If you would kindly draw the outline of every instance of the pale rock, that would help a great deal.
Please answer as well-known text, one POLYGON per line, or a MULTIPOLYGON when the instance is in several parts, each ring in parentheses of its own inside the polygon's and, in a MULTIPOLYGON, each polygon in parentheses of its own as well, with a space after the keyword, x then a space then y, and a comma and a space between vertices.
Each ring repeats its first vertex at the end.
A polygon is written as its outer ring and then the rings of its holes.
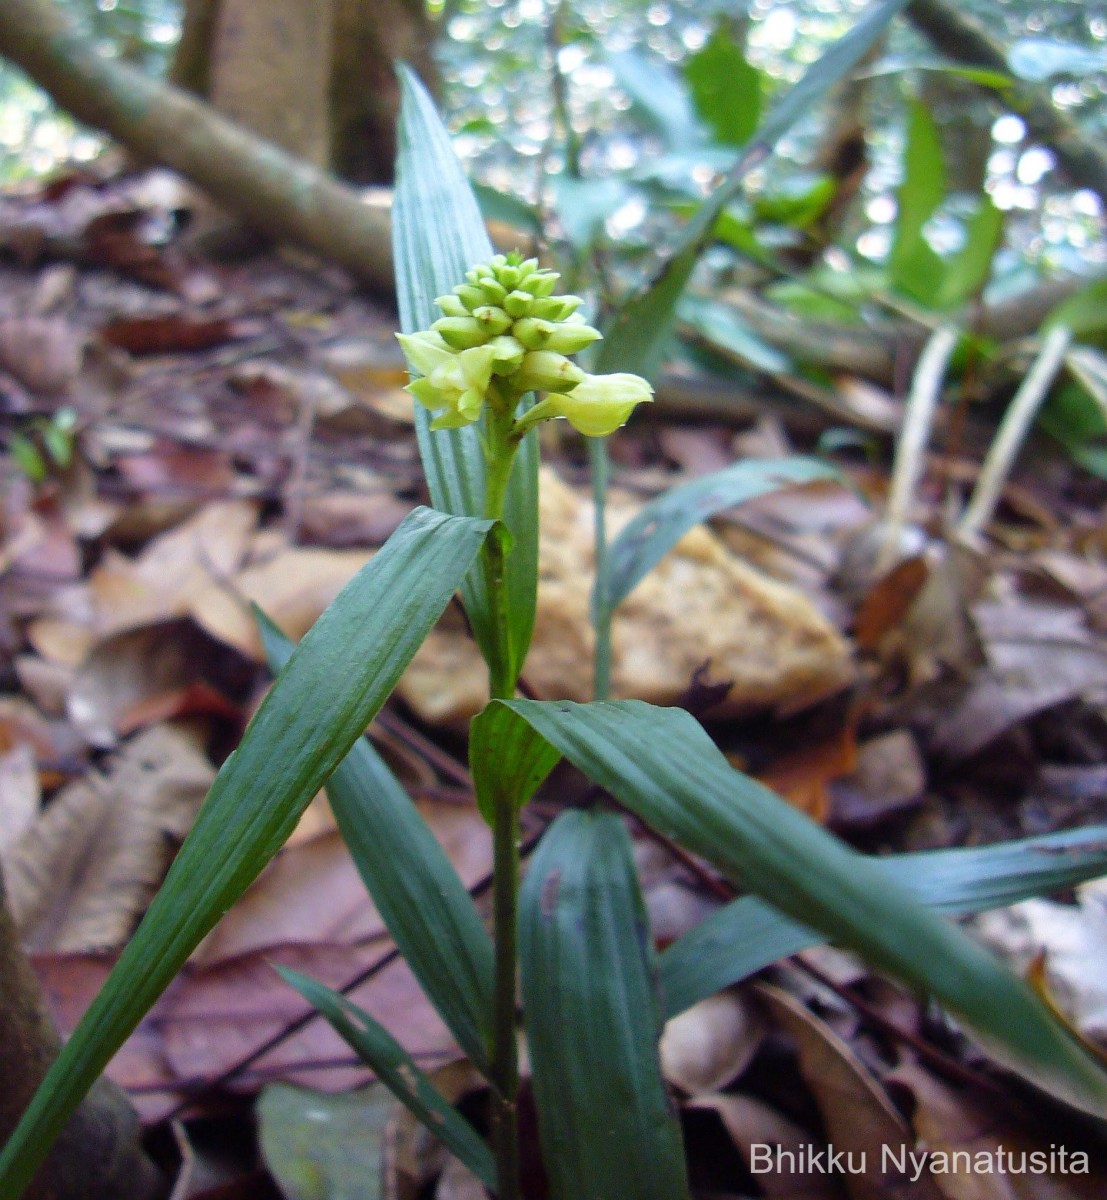
MULTIPOLYGON (((783 711, 800 709, 843 687, 853 675, 848 644, 800 591, 767 577, 731 554, 714 534, 701 526, 687 534, 616 610, 613 633, 612 694, 665 705, 675 703, 687 689, 696 670, 709 660, 711 681, 734 681, 728 699, 712 713, 721 716, 768 709, 783 711)), ((539 698, 590 700, 594 638, 588 613, 594 566, 591 502, 544 468, 540 492, 541 526, 538 609, 533 643, 523 676, 539 698)), ((459 615, 452 610, 432 632, 400 683, 398 691, 424 721, 459 725, 478 711, 487 696, 485 669, 459 615)), ((637 512, 637 505, 620 499, 609 507, 609 529, 617 531, 637 512)))

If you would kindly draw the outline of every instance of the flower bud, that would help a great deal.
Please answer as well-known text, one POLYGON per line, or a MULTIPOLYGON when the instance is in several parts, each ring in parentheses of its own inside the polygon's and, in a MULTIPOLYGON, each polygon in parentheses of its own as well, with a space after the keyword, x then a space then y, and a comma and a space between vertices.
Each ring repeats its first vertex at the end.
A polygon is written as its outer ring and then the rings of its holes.
POLYGON ((652 401, 652 387, 643 379, 633 374, 619 373, 608 375, 588 375, 568 394, 550 394, 544 403, 554 415, 566 418, 573 427, 586 436, 599 437, 607 436, 624 424, 637 404, 652 401))
POLYGON ((433 323, 431 329, 438 332, 448 345, 459 351, 479 346, 489 340, 489 334, 481 322, 472 316, 443 317, 433 323))
POLYGON ((473 283, 457 285, 453 290, 454 294, 460 299, 466 311, 470 311, 486 303, 486 297, 479 287, 473 283))
POLYGON ((575 312, 582 302, 581 298, 573 295, 553 296, 534 300, 529 315, 552 321, 564 320, 575 312))
POLYGON ((503 303, 504 310, 514 318, 524 317, 530 314, 532 309, 536 302, 534 297, 527 292, 518 290, 514 290, 507 295, 503 303))
POLYGON ((529 390, 567 392, 576 387, 585 377, 585 373, 562 354, 548 351, 532 351, 526 354, 519 369, 512 378, 513 385, 520 392, 529 390))
POLYGON ((530 293, 538 298, 542 298, 551 296, 560 277, 558 273, 547 271, 536 271, 527 278, 520 282, 519 288, 530 293))
POLYGON ((481 279, 478 285, 485 298, 486 304, 501 305, 507 296, 507 289, 494 278, 481 279))
MULTIPOLYGON (((438 413, 431 425, 432 429, 455 428, 478 420, 490 384, 495 354, 489 345, 467 349, 457 354, 449 354, 423 378, 415 379, 407 389, 419 402, 438 413)), ((410 335, 407 342, 427 335, 410 335)))
POLYGON ((460 317, 468 315, 468 311, 459 297, 452 294, 436 297, 434 302, 446 317, 460 317))
POLYGON ((436 331, 425 331, 409 335, 401 334, 396 335, 411 370, 420 375, 428 376, 437 368, 448 362, 457 354, 436 331))
POLYGON ((515 372, 523 361, 526 349, 513 337, 509 335, 502 335, 492 339, 488 344, 494 355, 492 371, 497 375, 510 375, 515 372))
POLYGON ((483 306, 473 310, 472 317, 477 321, 488 336, 493 337, 504 333, 512 326, 512 319, 502 308, 494 306, 483 306))

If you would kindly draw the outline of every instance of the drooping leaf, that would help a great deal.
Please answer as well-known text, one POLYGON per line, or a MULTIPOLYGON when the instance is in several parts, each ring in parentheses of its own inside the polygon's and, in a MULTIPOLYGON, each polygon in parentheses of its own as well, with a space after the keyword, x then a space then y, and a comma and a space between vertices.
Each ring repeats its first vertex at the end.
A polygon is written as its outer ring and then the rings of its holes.
POLYGON ((198 944, 283 844, 304 809, 378 711, 475 558, 491 523, 449 516, 420 508, 407 517, 383 548, 347 586, 304 638, 249 726, 238 749, 226 760, 163 886, 105 984, 49 1072, 0 1159, 0 1195, 19 1195, 71 1111, 198 944))
POLYGON ((604 331, 606 339, 599 345, 598 371, 631 371, 649 378, 656 373, 678 302, 702 250, 710 240, 716 221, 743 185, 750 171, 766 159, 779 139, 802 116, 809 112, 864 56, 908 0, 886 0, 876 5, 820 58, 772 110, 722 182, 702 204, 686 226, 665 265, 649 285, 624 306, 604 331))
POLYGON ((688 326, 708 342, 712 348, 717 347, 726 353, 743 359, 753 369, 772 374, 790 372, 794 367, 787 354, 757 336, 742 319, 733 306, 712 298, 696 294, 685 296, 678 305, 678 317, 683 327, 688 326))
POLYGON ((622 530, 610 546, 610 591, 605 603, 613 607, 622 601, 636 585, 689 530, 722 510, 786 487, 818 480, 833 480, 839 477, 831 467, 812 458, 795 457, 775 460, 746 460, 678 486, 649 502, 622 530))
MULTIPOLYGON (((470 895, 421 814, 367 738, 360 738, 327 782, 327 793, 345 844, 393 939, 415 977, 476 1068, 488 1074, 493 1004, 494 956, 492 942, 470 895)), ((277 672, 294 652, 293 644, 260 612, 259 625, 271 667, 277 672)))
POLYGON ((1107 278, 1096 278, 1060 303, 1050 312, 1042 326, 1043 332, 1062 325, 1070 327, 1076 337, 1101 336, 1107 329, 1107 278))
POLYGON ((1068 75, 1081 79, 1085 76, 1107 72, 1107 53, 1101 48, 1092 48, 1051 38, 1023 38, 1013 43, 1007 55, 1008 66, 1020 78, 1031 82, 1040 83, 1056 76, 1068 75))
MULTIPOLYGON (((1107 826, 1097 826, 992 846, 902 854, 873 860, 873 865, 900 882, 925 906, 954 916, 1000 907, 1069 887, 1107 873, 1107 826)), ((824 940, 818 933, 793 922, 759 899, 747 895, 724 906, 668 947, 660 958, 662 993, 668 1018, 781 959, 824 940)))
POLYGON ((685 63, 685 73, 698 114, 711 129, 717 141, 736 146, 743 146, 755 132, 761 116, 762 79, 760 71, 747 60, 742 48, 730 34, 724 23, 720 22, 705 45, 685 63))
POLYGON ((894 286, 903 293, 925 302, 933 297, 942 283, 945 265, 924 237, 924 228, 944 198, 946 189, 946 172, 937 126, 927 109, 919 101, 912 101, 909 110, 907 137, 903 161, 903 179, 896 194, 897 212, 893 241, 888 260, 889 275, 894 286))
POLYGON ((501 803, 509 803, 516 812, 528 802, 560 757, 557 751, 539 739, 534 738, 505 710, 494 707, 487 707, 471 721, 469 741, 470 768, 481 813, 490 826, 494 825, 496 812, 501 803))
POLYGON ((680 1128, 667 1101, 658 1058, 660 1019, 654 984, 647 921, 637 882, 629 836, 615 813, 564 812, 546 832, 528 869, 520 899, 520 942, 523 998, 544 1158, 554 1200, 616 1196, 623 1200, 677 1200, 688 1195, 680 1128))
POLYGON ((984 288, 991 274, 993 261, 1003 238, 1004 214, 995 205, 990 196, 984 196, 967 227, 965 243, 953 258, 946 263, 940 289, 934 303, 935 308, 950 308, 963 304, 979 294, 984 288))
POLYGON ((495 1188, 496 1172, 491 1152, 470 1124, 438 1092, 402 1047, 382 1025, 339 993, 296 971, 278 966, 279 974, 323 1015, 335 1030, 421 1123, 490 1188, 495 1188))
POLYGON ((510 709, 589 777, 647 823, 705 859, 792 919, 860 953, 873 965, 930 994, 966 1020, 985 1039, 991 1051, 1049 1089, 1095 1112, 1107 1105, 1107 1074, 1078 1047, 1030 989, 955 926, 923 907, 901 884, 756 782, 733 769, 702 728, 686 712, 629 701, 586 704, 514 700, 493 702, 510 709))
MULTIPOLYGON (((392 213, 393 251, 401 327, 407 333, 428 328, 441 314, 432 301, 463 281, 465 272, 493 254, 476 200, 431 98, 410 69, 399 68, 403 99, 398 135, 397 179, 392 213)), ((537 516, 537 440, 533 433, 524 438, 514 461, 505 507, 505 523, 513 536, 506 574, 510 636, 514 661, 521 665, 532 635, 536 601, 538 527, 537 516)), ((430 412, 415 403, 416 427, 422 461, 434 506, 450 514, 484 516, 485 466, 481 440, 482 422, 458 429, 430 432, 430 412)), ((463 583, 462 598, 475 636, 486 656, 495 655, 496 639, 483 572, 474 568, 463 583)))

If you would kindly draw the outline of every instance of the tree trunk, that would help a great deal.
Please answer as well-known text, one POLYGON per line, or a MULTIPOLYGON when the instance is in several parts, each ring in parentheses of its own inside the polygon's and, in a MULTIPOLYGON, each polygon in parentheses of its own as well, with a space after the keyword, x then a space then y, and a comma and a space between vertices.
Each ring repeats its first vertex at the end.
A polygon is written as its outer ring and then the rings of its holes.
POLYGON ((209 100, 218 111, 296 155, 358 184, 390 184, 393 178, 400 93, 394 70, 396 60, 406 61, 434 91, 436 72, 430 51, 433 31, 422 0, 186 0, 181 40, 170 76, 173 82, 209 100))
MULTIPOLYGON (((99 1080, 69 1121, 24 1196, 24 1200, 115 1200, 122 1195, 137 1200, 151 1200, 167 1191, 163 1178, 141 1148, 139 1120, 122 1090, 107 1080, 99 1080)), ((15 926, 4 900, 3 881, 0 875, 0 1081, 0 1144, 7 1140, 60 1048, 60 1040, 48 1013, 38 982, 22 949, 15 926)))
POLYGON ((171 168, 197 184, 231 212, 238 213, 273 240, 293 242, 347 269, 368 285, 389 293, 393 289, 388 211, 367 204, 361 195, 271 144, 262 141, 191 96, 132 67, 102 56, 63 10, 44 0, 0 0, 0 53, 22 68, 61 105, 81 121, 106 131, 133 152, 171 168))

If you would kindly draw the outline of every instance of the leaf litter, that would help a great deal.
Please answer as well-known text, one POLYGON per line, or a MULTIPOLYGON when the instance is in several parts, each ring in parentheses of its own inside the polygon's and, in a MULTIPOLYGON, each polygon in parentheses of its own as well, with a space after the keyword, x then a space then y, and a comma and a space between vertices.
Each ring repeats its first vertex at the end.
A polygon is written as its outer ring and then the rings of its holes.
MULTIPOLYGON (((170 201, 141 175, 124 185, 73 178, 64 188, 0 206, 0 241, 16 261, 0 264, 0 414, 10 437, 70 406, 77 414, 71 465, 33 486, 6 460, 0 542, 0 642, 11 661, 0 706, 0 850, 10 895, 62 1030, 72 1028, 160 880, 209 783, 267 684, 249 605, 256 602, 298 637, 413 505, 425 499, 391 319, 336 273, 295 266, 274 256, 240 267, 189 262, 164 235, 170 201)), ((845 453, 839 461, 854 486, 793 489, 722 514, 669 557, 616 618, 616 681, 621 692, 673 704, 713 689, 705 717, 731 758, 869 851, 1004 839, 1107 818, 1104 494, 1059 468, 1012 483, 985 554, 968 555, 943 538, 943 494, 957 465, 934 455, 912 519, 923 535, 881 576, 857 556, 879 520, 886 480, 845 453)), ((784 969, 769 974, 775 989, 731 991, 676 1019, 662 1043, 667 1076, 679 1090, 694 1178, 717 1193, 804 1197, 1020 1197, 933 1172, 910 1186, 883 1176, 802 1179, 751 1173, 754 1144, 868 1146, 893 1138, 914 1149, 1047 1144, 1067 1134, 1058 1110, 1019 1084, 997 1104, 994 1068, 934 1013, 854 964, 833 991, 784 969)), ((154 1122, 303 1016, 269 964, 278 961, 340 986, 371 970, 353 993, 429 1070, 456 1057, 456 1047, 392 948, 322 805, 315 804, 287 848, 204 945, 111 1067, 154 1122)), ((488 869, 488 837, 468 798, 457 728, 481 702, 483 679, 456 613, 440 626, 388 711, 394 760, 466 884, 479 891, 488 869)), ((551 529, 543 555, 544 604, 528 681, 541 695, 588 695, 589 516, 582 448, 565 437, 552 446, 558 472, 543 484, 551 529)), ((980 934, 1031 976, 1039 963, 1050 995, 1085 1037, 1103 1042, 1102 895, 1087 884, 1075 903, 1041 900, 977 921, 980 934)), ((812 447, 773 416, 668 420, 638 422, 616 441, 615 526, 658 491, 719 469, 743 454, 785 457, 812 447)), ((276 1080, 329 1091, 367 1082, 343 1044, 316 1021, 281 1042, 233 1080, 247 1095, 276 1080)), ((671 941, 723 898, 706 867, 653 842, 643 880, 656 934, 671 941)), ((446 1197, 478 1194, 393 1115, 384 1139, 400 1168, 446 1197)), ((578 786, 560 771, 534 805, 545 820, 578 786)), ((1034 1194, 1065 1199, 1094 1194, 1055 1175, 1034 1194)), ((480 1088, 470 1074, 449 1085, 480 1108, 480 1088)), ((843 373, 838 396, 862 396, 871 384, 843 373)))

